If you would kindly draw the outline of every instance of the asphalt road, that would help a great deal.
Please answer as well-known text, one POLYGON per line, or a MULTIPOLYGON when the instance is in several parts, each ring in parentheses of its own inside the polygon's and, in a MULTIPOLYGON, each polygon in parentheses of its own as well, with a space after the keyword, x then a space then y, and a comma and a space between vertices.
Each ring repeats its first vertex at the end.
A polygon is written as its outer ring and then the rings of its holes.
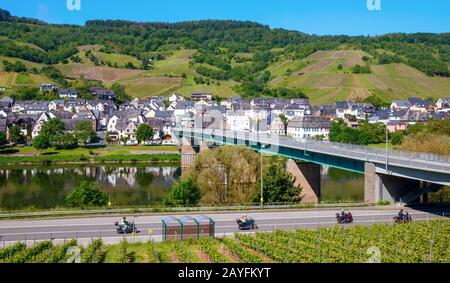
MULTIPOLYGON (((25 241, 30 244, 37 241, 53 239, 56 243, 69 239, 78 239, 80 244, 85 244, 96 238, 101 238, 106 244, 118 243, 124 236, 116 234, 114 222, 120 221, 121 217, 97 216, 98 217, 19 220, 10 220, 0 221, 0 247, 19 241, 25 241)), ((336 210, 322 209, 318 210, 279 211, 247 212, 248 216, 255 219, 260 231, 271 231, 277 229, 314 228, 318 226, 331 226, 336 225, 335 216, 336 210)), ((134 220, 137 227, 140 231, 135 238, 128 234, 126 238, 130 241, 147 241, 151 238, 159 242, 162 237, 162 219, 169 215, 161 215, 135 216, 134 220)), ((369 225, 376 223, 391 223, 398 210, 390 209, 363 208, 359 209, 352 209, 355 224, 369 225)), ((231 212, 227 213, 212 213, 207 215, 216 221, 216 236, 230 235, 238 231, 236 219, 242 216, 243 212, 231 212)), ((408 209, 414 220, 435 219, 444 215, 447 219, 450 215, 450 210, 437 210, 430 212, 408 209)), ((133 220, 133 215, 126 215, 129 221, 133 220)))

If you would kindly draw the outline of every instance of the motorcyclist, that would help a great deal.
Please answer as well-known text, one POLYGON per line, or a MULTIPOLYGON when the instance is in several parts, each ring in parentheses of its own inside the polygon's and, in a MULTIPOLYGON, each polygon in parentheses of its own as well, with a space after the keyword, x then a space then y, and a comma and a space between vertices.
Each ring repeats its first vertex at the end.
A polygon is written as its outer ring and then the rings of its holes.
POLYGON ((340 215, 341 219, 345 219, 346 215, 346 211, 343 209, 342 208, 340 215))
POLYGON ((126 217, 123 217, 121 223, 120 224, 126 227, 127 227, 129 223, 126 219, 126 217))
POLYGON ((398 214, 398 218, 401 220, 404 220, 405 215, 403 211, 405 210, 401 209, 398 214))
POLYGON ((241 223, 245 223, 244 224, 246 223, 248 218, 247 219, 247 215, 245 215, 240 218, 241 223))

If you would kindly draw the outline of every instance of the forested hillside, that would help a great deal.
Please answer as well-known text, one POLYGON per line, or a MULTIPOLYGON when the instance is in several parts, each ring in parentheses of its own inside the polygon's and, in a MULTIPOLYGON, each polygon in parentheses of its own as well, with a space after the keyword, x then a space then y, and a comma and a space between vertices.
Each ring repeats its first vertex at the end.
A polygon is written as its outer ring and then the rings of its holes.
POLYGON ((449 78, 450 52, 450 33, 440 34, 391 34, 375 37, 355 36, 318 36, 280 29, 271 29, 267 26, 251 22, 211 20, 175 23, 140 23, 125 21, 89 21, 83 26, 46 24, 37 20, 13 17, 6 11, 0 10, 0 66, 21 62, 27 67, 0 71, 0 85, 13 91, 24 86, 34 87, 46 78, 72 85, 82 78, 97 81, 106 86, 122 84, 130 96, 164 95, 176 91, 188 96, 193 91, 205 91, 223 97, 239 94, 247 97, 262 96, 294 97, 309 96, 313 102, 324 103, 342 99, 384 101, 411 96, 432 97, 448 96, 450 92, 449 78), (51 77, 41 70, 46 64, 56 68, 51 77), (20 73, 23 81, 16 82, 20 73))

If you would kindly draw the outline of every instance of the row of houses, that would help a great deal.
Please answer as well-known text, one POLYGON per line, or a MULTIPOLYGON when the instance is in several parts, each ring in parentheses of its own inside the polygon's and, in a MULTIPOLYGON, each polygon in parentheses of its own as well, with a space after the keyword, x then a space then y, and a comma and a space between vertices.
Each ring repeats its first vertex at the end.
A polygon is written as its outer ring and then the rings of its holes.
MULTIPOLYGON (((60 86, 56 84, 44 83, 40 85, 40 91, 44 93, 47 92, 57 92, 59 97, 62 99, 75 99, 79 98, 79 92, 74 89, 70 88, 66 88, 60 89, 60 86)), ((116 96, 113 90, 97 87, 90 88, 90 92, 96 99, 101 100, 115 100, 116 96)))
POLYGON ((194 93, 190 100, 176 93, 168 97, 153 97, 146 99, 137 98, 127 103, 117 106, 110 99, 89 101, 77 98, 72 98, 50 101, 15 101, 8 97, 0 98, 0 131, 7 132, 12 125, 20 126, 24 135, 32 139, 39 135, 42 125, 50 119, 62 120, 68 132, 73 131, 76 124, 82 121, 90 121, 98 136, 105 141, 106 136, 115 141, 130 144, 137 144, 136 131, 141 124, 149 124, 154 130, 153 143, 174 144, 178 142, 172 133, 173 127, 221 129, 244 132, 257 132, 275 135, 288 135, 298 139, 306 139, 319 137, 327 140, 333 120, 340 119, 346 121, 349 127, 357 127, 362 119, 371 123, 384 123, 391 132, 407 129, 409 125, 426 121, 431 118, 440 119, 449 119, 450 107, 450 99, 441 99, 436 103, 415 98, 404 101, 394 101, 390 107, 385 109, 378 109, 367 103, 340 102, 330 105, 312 106, 307 99, 255 98, 251 100, 235 97, 219 102, 214 100, 212 95, 203 93, 194 93))

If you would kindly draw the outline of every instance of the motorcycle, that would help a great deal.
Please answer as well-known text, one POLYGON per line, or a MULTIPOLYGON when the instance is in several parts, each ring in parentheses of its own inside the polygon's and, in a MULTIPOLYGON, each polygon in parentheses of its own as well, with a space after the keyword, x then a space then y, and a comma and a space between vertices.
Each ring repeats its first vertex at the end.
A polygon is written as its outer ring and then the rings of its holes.
POLYGON ((114 223, 114 224, 116 228, 116 232, 119 234, 126 234, 137 233, 139 232, 137 228, 134 223, 135 222, 131 223, 130 222, 126 224, 120 224, 117 222, 114 223))
POLYGON ((353 223, 353 217, 351 213, 349 212, 350 213, 345 213, 344 217, 343 215, 342 217, 340 213, 336 213, 336 220, 338 224, 348 224, 353 223))
POLYGON ((394 219, 393 219, 395 223, 408 223, 412 222, 412 218, 411 215, 407 214, 404 214, 404 215, 400 217, 398 216, 394 217, 394 219))
POLYGON ((258 229, 258 227, 254 219, 253 218, 249 218, 244 222, 240 219, 236 219, 236 221, 238 225, 238 229, 241 230, 251 230, 258 229))

